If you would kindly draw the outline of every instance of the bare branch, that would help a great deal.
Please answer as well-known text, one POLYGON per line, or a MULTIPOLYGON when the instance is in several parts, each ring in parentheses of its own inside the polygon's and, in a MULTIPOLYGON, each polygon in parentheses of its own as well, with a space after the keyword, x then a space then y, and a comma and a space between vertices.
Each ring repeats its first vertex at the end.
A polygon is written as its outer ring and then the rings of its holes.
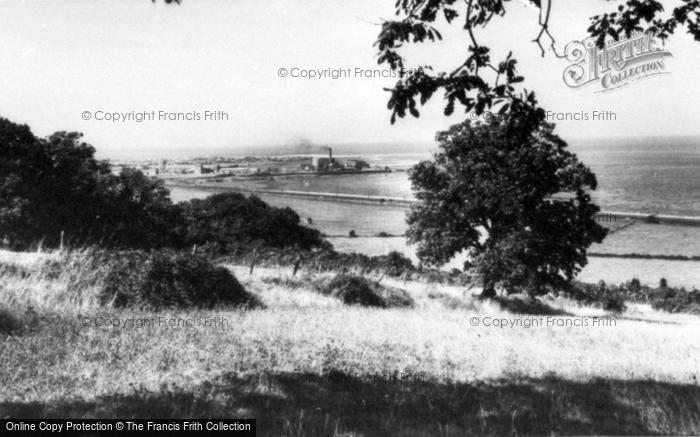
POLYGON ((539 14, 538 23, 540 27, 540 30, 537 36, 532 42, 536 42, 541 51, 541 56, 545 57, 545 49, 541 41, 542 38, 545 34, 550 40, 550 47, 556 57, 561 58, 565 56, 559 54, 555 46, 556 41, 548 28, 551 12, 552 0, 544 0, 546 3, 546 8, 541 6, 539 14))

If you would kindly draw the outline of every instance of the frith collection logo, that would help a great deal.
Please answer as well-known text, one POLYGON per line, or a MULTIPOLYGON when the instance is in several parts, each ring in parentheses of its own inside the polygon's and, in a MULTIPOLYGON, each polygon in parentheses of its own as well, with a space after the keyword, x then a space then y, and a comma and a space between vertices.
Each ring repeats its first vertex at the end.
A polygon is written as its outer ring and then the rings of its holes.
POLYGON ((596 92, 605 92, 625 86, 637 80, 654 75, 667 73, 664 57, 672 56, 670 52, 664 49, 652 32, 634 34, 627 38, 621 38, 617 41, 609 41, 603 49, 597 47, 593 38, 588 38, 581 41, 573 41, 566 46, 565 53, 567 60, 573 63, 564 70, 563 79, 566 85, 572 88, 578 88, 596 83, 601 88, 596 92))

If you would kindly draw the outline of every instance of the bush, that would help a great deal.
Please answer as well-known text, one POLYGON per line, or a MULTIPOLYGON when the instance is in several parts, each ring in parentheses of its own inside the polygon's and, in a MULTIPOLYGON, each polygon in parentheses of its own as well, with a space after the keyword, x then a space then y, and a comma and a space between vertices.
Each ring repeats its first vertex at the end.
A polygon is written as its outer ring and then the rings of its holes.
POLYGON ((673 313, 683 312, 687 313, 700 314, 700 292, 696 290, 689 292, 683 288, 679 289, 670 289, 666 287, 661 287, 656 290, 651 302, 652 308, 673 313))
POLYGON ((0 307, 0 336, 5 335, 21 335, 34 330, 38 327, 41 320, 46 320, 47 316, 44 315, 40 316, 31 305, 26 306, 22 305, 11 305, 8 307, 0 307))
POLYGON ((147 253, 133 252, 122 258, 113 258, 109 271, 106 277, 100 298, 103 304, 111 302, 114 307, 128 307, 135 306, 155 309, 168 308, 210 308, 221 305, 248 305, 253 303, 252 297, 227 269, 213 265, 203 258, 190 256, 167 251, 147 253))
POLYGON ((637 293, 641 292, 642 288, 640 281, 638 278, 633 278, 627 285, 627 287, 631 293, 637 293))
POLYGON ((386 303, 388 307, 413 307, 414 303, 413 299, 410 296, 405 290, 399 288, 386 286, 382 286, 381 284, 377 283, 381 287, 380 292, 381 291, 380 295, 382 296, 386 303))
POLYGON ((246 306, 257 306, 258 302, 243 287, 227 269, 213 265, 206 258, 193 256, 168 250, 146 252, 138 250, 122 251, 92 250, 71 253, 58 260, 47 261, 42 268, 42 275, 49 280, 65 280, 69 292, 75 301, 95 300, 97 305, 119 307, 137 307, 157 310, 167 308, 210 308, 221 305, 246 306))
POLYGON ((381 267, 385 269, 388 275, 393 276, 399 276, 405 272, 413 270, 413 264, 411 260, 401 253, 397 251, 392 251, 387 254, 376 257, 377 260, 381 267))
POLYGON ((623 297, 618 294, 614 294, 604 298, 603 305, 603 310, 619 313, 623 312, 626 308, 625 302, 623 297))
POLYGON ((351 275, 337 275, 330 282, 319 287, 321 293, 339 298, 346 304, 385 308, 388 307, 404 307, 413 305, 413 301, 404 290, 399 289, 392 287, 386 287, 375 281, 371 281, 365 278, 351 275))
POLYGON ((578 301, 588 304, 593 304, 601 306, 605 311, 622 312, 626 309, 625 300, 637 300, 640 294, 634 294, 630 295, 629 289, 625 289, 622 285, 619 287, 614 285, 608 286, 603 280, 596 284, 574 282, 566 294, 570 297, 578 301))
POLYGON ((8 310, 4 308, 0 308, 0 335, 12 335, 16 333, 21 330, 22 326, 21 320, 8 310))
POLYGON ((256 196, 247 197, 239 193, 221 193, 212 195, 204 199, 196 199, 178 204, 182 208, 185 222, 183 241, 190 247, 194 244, 201 246, 208 244, 215 247, 218 253, 234 253, 242 246, 262 245, 268 247, 282 248, 295 246, 304 249, 320 246, 323 242, 319 231, 301 225, 299 216, 290 208, 277 208, 269 205, 256 196))
POLYGON ((370 281, 365 278, 347 275, 336 275, 328 285, 321 290, 322 294, 330 295, 341 299, 344 303, 352 305, 357 305, 383 308, 387 306, 386 302, 377 294, 370 281))
POLYGON ((689 292, 683 288, 670 288, 665 278, 661 278, 658 289, 642 285, 638 279, 634 278, 624 284, 608 286, 602 281, 597 285, 575 282, 567 294, 574 299, 587 303, 600 304, 606 310, 619 312, 624 311, 626 301, 650 304, 654 309, 673 313, 683 312, 687 313, 700 314, 700 291, 694 290, 689 292))

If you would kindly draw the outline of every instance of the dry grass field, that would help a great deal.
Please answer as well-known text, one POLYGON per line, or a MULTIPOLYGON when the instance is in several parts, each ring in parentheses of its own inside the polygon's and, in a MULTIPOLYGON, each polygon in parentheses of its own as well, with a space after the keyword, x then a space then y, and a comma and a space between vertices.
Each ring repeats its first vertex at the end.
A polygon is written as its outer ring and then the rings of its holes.
MULTIPOLYGON (((259 297, 266 307, 249 311, 231 309, 153 312, 99 307, 88 291, 79 297, 69 294, 61 280, 41 280, 33 275, 0 275, 0 327, 19 323, 22 329, 0 333, 0 417, 236 417, 257 419, 259 436, 392 436, 533 435, 605 435, 700 434, 700 317, 661 313, 643 305, 631 305, 620 315, 560 298, 545 297, 536 305, 487 303, 470 296, 478 291, 434 284, 381 278, 381 283, 404 289, 416 301, 412 308, 369 308, 345 305, 337 299, 314 292, 310 284, 322 275, 302 272, 293 277, 289 269, 256 269, 251 275, 245 266, 228 266, 246 289, 259 297), (202 326, 184 326, 188 320, 200 321, 202 326)), ((18 265, 31 272, 46 255, 0 252, 0 265, 18 265)))

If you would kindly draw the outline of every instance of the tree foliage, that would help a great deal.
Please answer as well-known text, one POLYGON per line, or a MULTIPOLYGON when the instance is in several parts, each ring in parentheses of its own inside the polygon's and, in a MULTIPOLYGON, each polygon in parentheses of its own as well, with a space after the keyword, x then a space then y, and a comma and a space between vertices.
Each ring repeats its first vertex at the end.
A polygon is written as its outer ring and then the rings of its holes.
POLYGON ((588 31, 597 41, 597 45, 602 48, 606 38, 618 40, 621 35, 628 37, 633 33, 647 31, 652 32, 663 41, 681 27, 685 27, 688 34, 692 35, 696 41, 700 41, 700 0, 681 0, 668 16, 664 17, 659 16, 665 11, 662 3, 656 0, 627 0, 624 5, 619 4, 616 11, 593 16, 588 31))
POLYGON ((13 244, 23 246, 43 238, 47 244, 57 244, 62 230, 75 236, 94 233, 95 229, 88 225, 92 220, 99 196, 100 180, 109 174, 108 166, 93 159, 94 148, 80 141, 81 135, 76 133, 58 132, 45 139, 36 138, 28 126, 15 124, 0 117, 0 236, 10 239, 13 244))
POLYGON ((410 179, 419 204, 413 206, 408 215, 408 241, 418 244, 418 256, 429 264, 440 266, 465 249, 484 280, 484 294, 491 295, 496 285, 501 285, 510 292, 526 291, 537 294, 563 286, 586 264, 586 248, 594 242, 601 242, 607 232, 593 220, 599 208, 591 202, 587 189, 595 189, 597 182, 594 174, 566 149, 566 143, 554 134, 552 125, 522 117, 529 112, 500 121, 478 124, 467 121, 438 134, 440 149, 432 161, 421 162, 410 171, 410 179), (572 199, 552 201, 552 196, 562 192, 573 193, 572 199))
MULTIPOLYGON (((566 144, 553 133, 553 126, 545 124, 545 111, 540 108, 533 92, 516 88, 523 79, 516 70, 517 62, 510 53, 500 61, 493 61, 490 48, 478 42, 477 31, 506 13, 506 0, 396 0, 396 19, 383 21, 377 38, 378 62, 399 72, 399 78, 390 92, 388 104, 393 124, 397 117, 420 116, 418 106, 426 104, 438 91, 443 91, 445 115, 452 115, 457 104, 479 115, 493 108, 500 116, 476 125, 466 122, 438 135, 441 148, 434 161, 420 163, 410 172, 413 187, 420 202, 408 215, 410 241, 418 244, 418 256, 429 263, 442 264, 464 249, 468 250, 484 281, 484 295, 493 295, 495 285, 500 283, 509 291, 526 290, 537 295, 549 287, 562 287, 586 264, 586 248, 605 237, 605 230, 595 223, 593 217, 598 208, 591 203, 585 188, 596 189, 594 174, 565 149, 566 144), (408 69, 402 51, 407 45, 442 40, 438 27, 459 22, 468 35, 465 54, 454 70, 436 71, 429 65, 408 69), (570 192, 574 199, 558 202, 550 201, 551 196, 560 191, 570 192)), ((700 0, 680 0, 669 17, 661 17, 664 8, 658 0, 627 0, 617 11, 592 17, 588 31, 602 49, 608 39, 643 31, 652 31, 663 40, 681 26, 700 41, 700 0)), ((552 0, 529 0, 539 11, 539 31, 533 41, 545 55, 545 40, 557 57, 556 41, 549 28, 552 0)))
MULTIPOLYGON (((516 70, 517 62, 510 53, 499 61, 492 59, 491 48, 478 42, 477 33, 494 19, 506 15, 508 0, 397 0, 395 5, 396 19, 383 21, 375 43, 378 53, 378 63, 387 65, 400 74, 394 87, 386 90, 390 92, 388 108, 391 112, 391 122, 410 114, 415 117, 419 116, 418 106, 426 103, 439 91, 443 91, 445 115, 453 114, 458 103, 468 112, 480 114, 494 106, 502 114, 508 111, 513 101, 534 99, 534 95, 526 90, 515 89, 523 79, 516 70), (435 71, 429 64, 417 69, 405 69, 407 62, 401 50, 411 44, 440 41, 442 36, 437 27, 458 22, 468 34, 468 43, 463 57, 452 71, 435 71)), ((629 36, 632 32, 653 31, 660 39, 665 39, 680 27, 685 27, 696 40, 700 40, 700 0, 681 0, 668 17, 661 17, 664 7, 658 0, 627 0, 624 5, 619 5, 616 11, 592 17, 588 31, 602 49, 607 38, 619 39, 621 35, 629 36)), ((558 57, 556 41, 549 28, 553 0, 524 0, 539 9, 539 31, 533 40, 539 47, 544 57, 546 43, 558 57)))
POLYGON ((147 249, 180 246, 183 242, 179 232, 184 224, 181 208, 171 202, 169 191, 164 185, 162 180, 144 175, 140 170, 125 168, 118 174, 101 178, 99 198, 96 203, 97 209, 91 220, 99 230, 99 244, 108 247, 122 247, 147 249))
POLYGON ((301 225, 299 216, 290 208, 276 208, 269 205, 256 196, 247 197, 239 193, 220 193, 201 199, 194 199, 182 204, 185 219, 186 231, 185 241, 189 244, 198 244, 215 243, 219 252, 228 252, 240 246, 261 245, 280 248, 296 245, 303 249, 309 249, 322 243, 319 231, 301 225))
POLYGON ((248 198, 240 194, 220 194, 175 205, 170 198, 169 191, 159 179, 146 176, 139 170, 125 168, 118 174, 112 174, 109 164, 95 159, 93 147, 81 141, 82 134, 71 132, 58 132, 46 138, 36 138, 27 125, 18 125, 0 117, 0 235, 12 248, 23 249, 40 243, 48 247, 57 247, 63 238, 65 243, 73 246, 98 245, 103 247, 151 249, 168 247, 180 248, 194 244, 213 244, 224 250, 236 244, 244 245, 256 242, 273 247, 297 246, 307 249, 322 243, 319 232, 300 225, 299 216, 289 208, 273 208, 255 196, 248 198))

